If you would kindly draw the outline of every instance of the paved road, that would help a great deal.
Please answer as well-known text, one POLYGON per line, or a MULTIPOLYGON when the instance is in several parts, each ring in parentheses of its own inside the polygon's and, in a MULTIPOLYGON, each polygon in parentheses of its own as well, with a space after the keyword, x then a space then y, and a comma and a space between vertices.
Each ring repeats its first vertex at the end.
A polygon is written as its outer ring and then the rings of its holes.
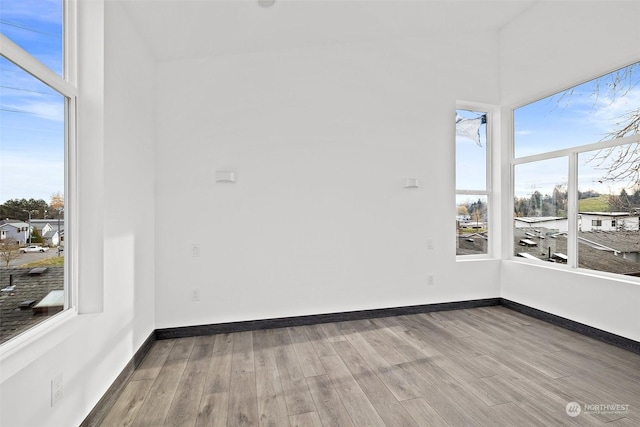
MULTIPOLYGON (((20 254, 17 258, 13 260, 9 263, 9 267, 16 267, 25 264, 57 256, 57 249, 52 247, 49 251, 42 253, 30 253, 20 254)), ((4 262, 2 266, 4 267, 4 262)))

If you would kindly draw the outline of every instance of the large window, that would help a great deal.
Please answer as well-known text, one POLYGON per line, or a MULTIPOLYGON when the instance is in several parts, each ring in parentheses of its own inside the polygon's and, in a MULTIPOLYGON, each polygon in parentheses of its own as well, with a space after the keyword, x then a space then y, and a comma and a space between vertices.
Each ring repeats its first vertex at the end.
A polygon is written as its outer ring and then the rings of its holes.
POLYGON ((534 262, 550 262, 567 264, 572 267, 640 277, 640 63, 636 63, 580 85, 516 109, 514 113, 514 156, 513 160, 514 220, 513 235, 514 255, 530 259, 534 262))
POLYGON ((456 114, 456 255, 485 255, 489 253, 489 204, 490 194, 489 175, 490 167, 488 151, 487 112, 462 109, 457 109, 456 114))
POLYGON ((23 0, 0 2, 0 176, 0 344, 7 342, 54 315, 70 307, 69 264, 65 260, 69 251, 68 206, 70 196, 68 159, 74 149, 74 116, 77 91, 70 81, 71 69, 65 50, 69 22, 65 17, 64 0, 23 0))

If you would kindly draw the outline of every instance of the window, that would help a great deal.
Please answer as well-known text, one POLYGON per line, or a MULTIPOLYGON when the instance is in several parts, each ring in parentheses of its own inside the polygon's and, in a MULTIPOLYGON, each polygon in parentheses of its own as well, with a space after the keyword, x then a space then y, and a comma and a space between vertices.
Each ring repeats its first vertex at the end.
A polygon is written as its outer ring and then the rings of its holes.
POLYGON ((457 109, 456 115, 456 255, 485 255, 489 253, 489 206, 490 202, 489 181, 489 141, 487 129, 487 112, 462 109, 457 109))
POLYGON ((69 158, 74 152, 76 88, 72 83, 73 69, 65 48, 71 33, 71 21, 65 19, 65 0, 25 0, 21 1, 0 2, 0 82, 0 188, 0 228, 0 261, 3 267, 0 271, 0 344, 7 342, 60 312, 70 307, 69 263, 64 258, 69 249, 65 244, 69 239, 69 216, 66 207, 71 196, 69 178, 69 158))
POLYGON ((514 155, 512 159, 514 198, 514 224, 513 228, 514 256, 543 261, 567 263, 570 268, 582 268, 632 276, 640 276, 640 233, 639 228, 640 204, 640 63, 636 63, 514 110, 514 155), (524 244, 525 240, 536 244, 532 245, 524 244))

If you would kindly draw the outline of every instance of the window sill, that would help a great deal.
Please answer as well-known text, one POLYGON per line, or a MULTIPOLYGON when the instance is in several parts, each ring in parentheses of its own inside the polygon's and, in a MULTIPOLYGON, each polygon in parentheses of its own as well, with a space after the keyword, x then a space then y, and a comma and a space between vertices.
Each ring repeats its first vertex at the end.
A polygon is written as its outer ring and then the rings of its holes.
POLYGON ((535 268, 540 268, 559 271, 574 274, 596 278, 611 280, 627 284, 640 285, 640 278, 638 277, 621 274, 600 271, 583 268, 571 268, 565 264, 544 262, 546 261, 538 262, 534 260, 519 259, 515 257, 504 261, 531 266, 535 268))
POLYGON ((456 255, 456 262, 473 261, 491 261, 500 260, 487 254, 478 254, 476 255, 456 255))
POLYGON ((79 315, 75 309, 68 309, 39 324, 6 342, 0 346, 0 364, 2 368, 0 372, 0 384, 4 382, 33 362, 47 353, 64 340, 75 333, 89 320, 97 316, 97 314, 87 314, 79 315))

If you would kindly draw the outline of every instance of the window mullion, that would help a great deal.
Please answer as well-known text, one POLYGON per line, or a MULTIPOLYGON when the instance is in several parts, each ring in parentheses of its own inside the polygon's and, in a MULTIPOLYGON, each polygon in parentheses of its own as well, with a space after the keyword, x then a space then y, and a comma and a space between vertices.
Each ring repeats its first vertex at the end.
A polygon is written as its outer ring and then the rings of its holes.
POLYGON ((4 35, 0 33, 0 54, 36 78, 68 98, 77 96, 77 89, 48 67, 43 64, 4 35))
POLYGON ((567 210, 568 224, 567 247, 568 265, 573 268, 578 267, 578 242, 577 244, 578 231, 578 153, 575 151, 568 156, 568 179, 567 210))

